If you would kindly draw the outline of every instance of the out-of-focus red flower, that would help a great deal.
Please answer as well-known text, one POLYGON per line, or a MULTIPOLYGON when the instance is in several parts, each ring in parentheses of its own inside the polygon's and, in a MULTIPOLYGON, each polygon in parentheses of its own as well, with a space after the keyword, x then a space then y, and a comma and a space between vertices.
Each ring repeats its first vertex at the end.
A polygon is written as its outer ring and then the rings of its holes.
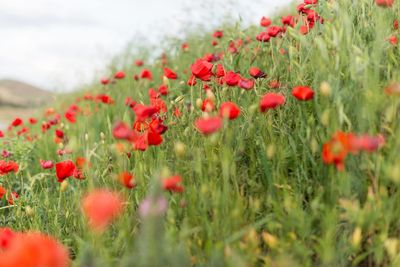
POLYGON ((19 198, 19 194, 16 192, 11 192, 10 196, 8 197, 7 201, 10 205, 14 205, 14 201, 19 198))
POLYGON ((246 90, 250 90, 253 89, 254 85, 254 80, 252 79, 247 79, 241 78, 238 85, 239 85, 239 87, 246 90))
POLYGON ((123 172, 118 175, 118 178, 121 184, 125 186, 125 187, 129 189, 132 189, 137 186, 136 185, 134 181, 134 177, 131 173, 127 172, 123 172))
POLYGON ((63 139, 65 135, 64 132, 60 129, 56 129, 55 131, 55 135, 59 138, 63 139))
POLYGON ((226 75, 226 72, 222 64, 217 64, 215 74, 217 78, 220 78, 226 75))
POLYGON ((144 62, 141 60, 135 60, 134 64, 136 64, 134 65, 140 67, 143 66, 144 62))
POLYGON ((98 189, 87 194, 82 200, 82 209, 83 213, 88 220, 88 223, 91 229, 97 232, 101 232, 105 230, 110 223, 120 215, 123 209, 123 197, 119 193, 110 191, 106 189, 98 189))
POLYGON ((163 189, 171 192, 175 192, 179 193, 184 191, 184 187, 181 184, 182 180, 181 176, 176 175, 168 178, 163 179, 163 189))
POLYGON ((31 118, 33 117, 29 118, 29 123, 32 124, 36 124, 37 123, 37 119, 35 118, 31 118))
POLYGON ((384 137, 381 135, 376 136, 362 135, 357 136, 352 133, 345 133, 338 130, 329 141, 323 145, 322 158, 325 164, 334 164, 339 171, 344 170, 344 163, 346 158, 349 153, 356 154, 362 151, 370 153, 375 151, 379 149, 384 145, 385 141, 384 137))
POLYGON ((102 78, 100 81, 100 82, 102 85, 106 85, 109 84, 110 80, 107 78, 102 78))
POLYGON ((299 32, 303 35, 305 35, 309 33, 309 27, 306 25, 302 25, 301 27, 300 25, 299 32))
POLYGON ((145 79, 152 80, 153 78, 152 72, 151 71, 147 69, 143 69, 140 74, 140 78, 145 79))
MULTIPOLYGON (((16 234, 9 228, 7 227, 3 227, 1 228, 0 229, 0 251, 2 251, 6 250, 9 248, 12 241, 15 237, 16 234)), ((1 253, 3 252, 0 252, 1 253)))
POLYGON ((263 31, 264 32, 260 32, 256 37, 257 40, 261 42, 269 42, 271 37, 270 36, 267 32, 263 31))
POLYGON ((385 7, 392 7, 394 2, 394 0, 377 0, 375 1, 378 6, 385 7))
POLYGON ((146 106, 142 104, 137 104, 133 109, 134 112, 136 116, 136 119, 140 121, 144 121, 149 118, 156 113, 157 113, 157 108, 153 106, 146 106))
POLYGON ((264 112, 269 109, 274 109, 279 106, 283 105, 285 102, 285 98, 282 94, 276 93, 266 93, 261 99, 259 104, 261 113, 262 112, 264 112))
POLYGON ((318 4, 318 0, 304 0, 304 4, 309 5, 314 5, 318 4))
POLYGON ((164 96, 167 95, 168 95, 168 87, 165 85, 161 85, 158 89, 158 93, 164 96))
POLYGON ((295 18, 291 15, 287 15, 289 16, 283 17, 281 19, 283 25, 287 25, 291 27, 294 27, 295 25, 295 18))
POLYGON ((297 86, 292 89, 292 95, 298 99, 299 100, 303 101, 307 101, 313 99, 314 93, 314 91, 310 88, 306 86, 297 86))
POLYGON ((223 31, 219 30, 218 30, 214 32, 213 35, 214 38, 222 38, 223 36, 223 31))
POLYGON ((219 111, 220 116, 228 118, 229 120, 233 120, 237 118, 240 114, 241 113, 240 109, 235 103, 231 102, 225 102, 221 104, 219 111))
POLYGON ((132 135, 132 131, 127 125, 122 122, 117 122, 114 126, 112 132, 114 138, 119 139, 130 139, 131 135, 132 135))
POLYGON ((4 136, 4 135, 3 131, 0 131, 0 138, 3 138, 4 136))
POLYGON ((262 27, 266 27, 270 26, 272 22, 271 19, 267 18, 263 16, 261 19, 260 24, 262 27))
POLYGON ((177 75, 175 72, 168 68, 164 68, 164 76, 168 78, 168 79, 175 80, 176 80, 178 76, 177 75))
POLYGON ((51 237, 37 232, 30 232, 26 233, 12 233, 9 238, 6 249, 3 250, 0 254, 0 267, 64 267, 68 267, 70 263, 68 250, 61 244, 51 237))
POLYGON ((252 77, 257 79, 258 78, 262 78, 266 77, 266 74, 260 69, 256 67, 252 67, 249 69, 249 73, 252 77))
POLYGON ((209 118, 200 118, 195 121, 195 126, 199 132, 205 135, 209 135, 218 131, 222 126, 223 120, 219 117, 211 117, 209 118))
POLYGON ((201 110, 204 111, 211 112, 214 108, 214 104, 212 100, 210 99, 204 99, 201 106, 201 110))
POLYGON ((396 18, 393 22, 393 26, 394 30, 398 30, 399 28, 399 22, 396 18))
POLYGON ((17 173, 19 169, 19 165, 15 162, 13 161, 9 161, 7 162, 3 160, 0 160, 0 176, 5 175, 6 175, 11 172, 17 173))
POLYGON ((397 46, 398 42, 398 39, 396 35, 393 35, 388 38, 389 43, 393 45, 393 46, 397 46))
POLYGON ((284 32, 283 31, 282 27, 276 26, 271 26, 267 28, 267 34, 271 37, 277 37, 280 33, 284 32))
POLYGON ((213 64, 201 59, 198 59, 193 65, 192 63, 191 70, 193 75, 197 78, 204 81, 209 81, 211 77, 212 73, 213 64))
POLYGON ((23 124, 23 120, 20 118, 16 118, 12 121, 11 126, 13 127, 17 127, 23 124))
POLYGON ((0 186, 0 199, 2 199, 7 192, 6 189, 2 186, 0 186))
POLYGON ((58 182, 62 182, 66 179, 74 175, 76 167, 74 163, 70 160, 66 160, 66 161, 56 163, 55 168, 56 166, 56 174, 58 182))
POLYGON ((227 85, 232 86, 237 86, 241 78, 242 77, 238 74, 232 71, 228 71, 224 78, 227 85))
POLYGON ((115 73, 114 78, 117 79, 124 79, 125 77, 125 73, 123 71, 119 71, 115 73))
POLYGON ((184 52, 185 50, 185 52, 189 50, 189 46, 188 43, 184 42, 186 43, 182 43, 181 47, 184 52))
POLYGON ((276 89, 281 87, 281 83, 277 80, 271 80, 269 83, 269 87, 272 89, 276 89))
POLYGON ((394 82, 392 83, 388 86, 385 88, 385 93, 388 95, 395 95, 400 96, 400 83, 394 82))
POLYGON ((55 166, 54 165, 53 161, 49 160, 40 160, 40 164, 43 169, 51 169, 55 166))

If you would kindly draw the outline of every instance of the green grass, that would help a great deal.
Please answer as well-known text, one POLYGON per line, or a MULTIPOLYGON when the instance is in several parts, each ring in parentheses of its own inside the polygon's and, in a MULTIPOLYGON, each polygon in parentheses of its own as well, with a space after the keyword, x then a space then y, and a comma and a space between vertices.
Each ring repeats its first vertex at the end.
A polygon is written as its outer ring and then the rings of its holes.
MULTIPOLYGON (((148 104, 147 90, 162 85, 162 68, 160 60, 145 66, 153 72, 154 81, 133 80, 132 76, 141 70, 130 63, 123 68, 128 77, 105 87, 98 84, 86 88, 84 92, 109 94, 116 102, 112 106, 85 101, 77 104, 92 113, 88 116, 80 115, 75 125, 65 121, 42 135, 39 124, 31 130, 40 137, 36 142, 23 142, 24 138, 6 138, 1 147, 12 152, 12 158, 22 166, 18 173, 0 177, 3 186, 21 194, 13 207, 2 200, 0 224, 18 230, 36 230, 48 233, 70 248, 74 266, 350 266, 400 266, 400 178, 399 155, 400 148, 399 97, 385 95, 384 88, 393 81, 400 81, 400 49, 385 40, 393 34, 400 35, 392 27, 394 19, 399 19, 400 9, 398 0, 392 8, 378 8, 372 0, 321 1, 315 9, 326 20, 323 25, 316 23, 315 28, 303 37, 296 28, 288 28, 284 38, 274 38, 268 43, 256 42, 254 38, 262 29, 256 26, 244 30, 238 26, 223 26, 225 35, 216 47, 211 46, 211 33, 189 35, 189 51, 182 52, 178 41, 166 49, 169 67, 178 73, 178 80, 168 82, 170 94, 164 98, 170 111, 165 122, 170 129, 163 135, 163 143, 144 152, 131 150, 131 159, 116 152, 112 126, 117 120, 133 124, 134 114, 124 103, 126 97, 148 104), (267 79, 259 79, 251 91, 210 82, 217 108, 224 101, 234 101, 243 112, 237 120, 224 123, 224 128, 216 134, 206 137, 197 132, 192 123, 203 114, 194 101, 206 98, 201 81, 192 87, 186 85, 190 72, 190 65, 198 58, 213 52, 226 52, 221 62, 226 70, 233 70, 247 77, 250 66, 257 66, 268 74, 267 79), (125 211, 101 236, 90 232, 80 208, 81 198, 84 193, 96 187, 106 187, 123 193, 127 200, 125 211), (371 154, 363 153, 347 157, 345 172, 324 164, 321 156, 322 146, 338 130, 360 134, 384 134, 386 141, 385 147, 371 154), (161 194, 156 188, 159 178, 167 173, 181 175, 186 190, 182 193, 163 193, 170 204, 166 215, 141 219, 137 212, 139 203, 149 194, 161 194), (92 165, 85 172, 86 180, 68 179, 68 186, 62 190, 53 170, 45 171, 40 168, 39 159, 62 160, 85 156, 92 165), (264 113, 258 111, 260 97, 268 91, 278 91, 286 96, 286 105, 264 113), (313 101, 301 102, 291 96, 291 88, 298 85, 308 85, 316 91, 313 101), (63 145, 74 152, 69 155, 57 156, 58 145, 53 141, 55 128, 62 128, 69 140, 63 145), (131 171, 135 176, 137 187, 132 190, 125 189, 113 177, 123 171, 131 171), (254 40, 240 49, 232 56, 227 50, 229 41, 250 36, 254 40), (269 89, 268 82, 276 78, 283 84, 281 89, 269 89), (179 106, 184 116, 177 118, 171 115, 172 108, 179 106), (185 153, 176 153, 177 142, 185 144, 185 153), (324 82, 329 84, 330 94, 318 90, 324 82), (282 47, 288 52, 283 55, 278 52, 282 47), (193 109, 185 108, 192 102, 193 109)), ((56 111, 62 115, 78 94, 55 104, 56 111)), ((141 53, 127 56, 126 61, 140 57, 141 53)), ((280 17, 275 17, 274 24, 280 25, 280 17)), ((110 67, 110 75, 119 69, 110 67)))

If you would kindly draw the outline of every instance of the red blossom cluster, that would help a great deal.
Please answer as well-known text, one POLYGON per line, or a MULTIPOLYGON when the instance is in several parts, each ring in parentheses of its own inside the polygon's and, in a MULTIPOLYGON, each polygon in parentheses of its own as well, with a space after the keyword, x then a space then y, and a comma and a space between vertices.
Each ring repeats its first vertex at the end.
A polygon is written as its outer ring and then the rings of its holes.
POLYGON ((344 163, 346 158, 349 153, 353 154, 357 154, 362 151, 366 152, 371 153, 381 148, 385 143, 385 138, 381 135, 374 136, 364 135, 356 135, 352 133, 347 133, 339 131, 333 135, 332 139, 323 145, 322 156, 323 160, 325 164, 334 164, 338 170, 344 170, 344 163))

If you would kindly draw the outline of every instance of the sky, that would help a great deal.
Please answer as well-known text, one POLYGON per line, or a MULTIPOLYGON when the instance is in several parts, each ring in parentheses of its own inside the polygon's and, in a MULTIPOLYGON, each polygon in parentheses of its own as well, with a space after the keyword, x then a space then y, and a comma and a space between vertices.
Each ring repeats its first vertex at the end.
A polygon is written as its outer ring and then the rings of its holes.
POLYGON ((289 4, 293 0, 128 0, 0 0, 0 79, 15 79, 32 84, 44 89, 60 92, 73 90, 92 81, 101 76, 111 59, 123 51, 130 42, 135 46, 135 40, 155 44, 167 36, 178 36, 183 37, 186 30, 191 26, 201 24, 210 29, 217 27, 228 13, 233 20, 241 19, 244 26, 258 23, 261 17, 273 14, 276 10, 289 4))

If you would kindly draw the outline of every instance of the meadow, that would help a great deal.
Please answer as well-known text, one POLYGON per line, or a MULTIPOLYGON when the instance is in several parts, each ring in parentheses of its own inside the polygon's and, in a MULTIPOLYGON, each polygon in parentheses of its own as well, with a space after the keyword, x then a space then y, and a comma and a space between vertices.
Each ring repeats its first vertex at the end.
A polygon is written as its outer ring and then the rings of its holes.
POLYGON ((73 94, 64 96, 38 116, 25 121, 16 118, 5 131, 1 132, 0 189, 0 267, 190 266, 400 266, 400 140, 400 49, 398 44, 400 11, 399 1, 387 0, 320 1, 306 0, 286 13, 269 18, 260 18, 260 24, 244 29, 236 24, 222 26, 214 32, 189 34, 186 40, 173 40, 158 59, 151 59, 149 50, 125 55, 121 61, 112 63, 101 80, 73 94))

